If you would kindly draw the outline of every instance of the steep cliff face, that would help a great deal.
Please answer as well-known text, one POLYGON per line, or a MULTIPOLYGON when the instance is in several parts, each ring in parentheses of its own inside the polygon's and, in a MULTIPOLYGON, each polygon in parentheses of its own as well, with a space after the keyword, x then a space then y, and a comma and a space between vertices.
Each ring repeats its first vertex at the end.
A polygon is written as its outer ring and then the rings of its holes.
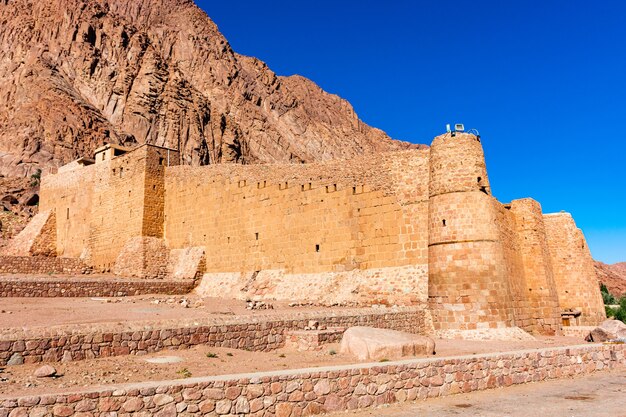
POLYGON ((626 262, 617 263, 610 265, 597 261, 595 261, 595 267, 599 282, 605 285, 611 294, 618 298, 626 296, 626 262))
POLYGON ((0 176, 29 176, 40 168, 45 172, 80 156, 87 156, 106 141, 128 145, 145 142, 180 149, 184 164, 204 164, 224 162, 255 163, 279 161, 306 162, 416 146, 390 139, 385 133, 361 122, 348 102, 325 92, 309 80, 299 76, 279 77, 258 59, 237 55, 207 15, 188 0, 0 0, 0 157, 0 176))

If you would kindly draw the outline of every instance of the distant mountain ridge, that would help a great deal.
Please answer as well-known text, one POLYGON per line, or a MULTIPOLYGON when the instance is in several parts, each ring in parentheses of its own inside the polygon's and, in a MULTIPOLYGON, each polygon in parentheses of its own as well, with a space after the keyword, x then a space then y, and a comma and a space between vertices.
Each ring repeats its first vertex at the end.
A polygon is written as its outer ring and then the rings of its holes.
POLYGON ((393 140, 384 133, 361 122, 348 102, 324 91, 308 79, 298 76, 282 77, 275 74, 260 60, 235 53, 211 19, 190 0, 0 0, 0 176, 29 176, 38 169, 49 170, 81 156, 90 156, 94 149, 106 142, 134 145, 147 142, 180 150, 185 164, 296 162, 305 162, 351 157, 358 154, 410 148, 420 146, 393 140))

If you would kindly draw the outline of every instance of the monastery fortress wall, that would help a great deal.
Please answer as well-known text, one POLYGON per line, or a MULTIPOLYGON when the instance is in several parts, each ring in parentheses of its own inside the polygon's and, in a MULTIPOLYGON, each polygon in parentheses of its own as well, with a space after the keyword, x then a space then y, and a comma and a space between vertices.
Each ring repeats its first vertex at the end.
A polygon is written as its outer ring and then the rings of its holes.
POLYGON ((492 197, 480 138, 466 133, 447 134, 434 138, 431 148, 363 156, 348 160, 306 164, 179 166, 177 151, 146 145, 130 150, 109 145, 96 151, 95 161, 78 160, 42 178, 40 215, 53 213, 56 220, 56 252, 59 257, 80 258, 98 270, 112 270, 120 274, 152 279, 167 276, 191 277, 204 275, 197 291, 210 296, 250 297, 325 303, 421 305, 431 313, 433 331, 451 337, 513 327, 544 334, 560 333, 562 311, 578 310, 577 325, 597 324, 605 316, 591 257, 582 234, 568 213, 542 215, 540 204, 531 199, 516 200, 505 206, 492 197))

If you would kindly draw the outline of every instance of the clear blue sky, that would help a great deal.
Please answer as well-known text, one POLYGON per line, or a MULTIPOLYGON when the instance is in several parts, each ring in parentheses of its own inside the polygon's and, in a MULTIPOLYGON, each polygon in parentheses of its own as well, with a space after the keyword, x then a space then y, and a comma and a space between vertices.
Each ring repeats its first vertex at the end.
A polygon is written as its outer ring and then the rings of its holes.
POLYGON ((541 202, 544 212, 569 211, 586 234, 594 258, 610 263, 626 260, 626 1, 366 1, 255 1, 219 2, 199 0, 199 4, 217 24, 236 52, 261 58, 279 75, 299 74, 308 77, 325 89, 350 101, 363 121, 398 139, 427 144, 450 123, 461 122, 468 128, 477 128, 482 136, 493 193, 503 202, 529 196, 541 202))

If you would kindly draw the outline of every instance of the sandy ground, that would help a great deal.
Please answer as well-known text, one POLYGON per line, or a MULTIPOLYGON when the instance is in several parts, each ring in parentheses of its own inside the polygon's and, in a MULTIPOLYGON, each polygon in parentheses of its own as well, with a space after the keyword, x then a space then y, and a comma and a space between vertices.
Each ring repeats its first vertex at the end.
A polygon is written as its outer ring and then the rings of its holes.
MULTIPOLYGON (((325 366, 356 363, 353 358, 339 353, 338 344, 324 346, 320 352, 298 352, 294 350, 283 349, 268 353, 202 346, 184 350, 166 350, 143 356, 130 355, 73 362, 53 364, 61 376, 54 378, 35 378, 32 373, 42 364, 31 364, 9 367, 0 370, 0 394, 32 394, 101 385, 152 380, 167 380, 194 377, 325 366), (175 363, 157 364, 147 363, 145 359, 176 355, 182 361, 175 363)), ((340 307, 326 308, 311 306, 290 307, 287 302, 273 302, 274 309, 264 310, 248 310, 244 301, 237 300, 201 298, 194 296, 170 296, 155 295, 117 298, 0 298, 0 328, 39 328, 56 325, 66 325, 92 323, 126 323, 133 321, 177 319, 227 315, 282 314, 289 312, 313 310, 318 311, 336 311, 340 307)), ((577 338, 559 337, 543 337, 533 341, 516 342, 436 340, 437 357, 476 354, 579 344, 584 343, 577 338)))
MULTIPOLYGON (((72 362, 52 364, 61 376, 56 378, 35 378, 32 373, 43 364, 30 364, 5 367, 0 373, 0 394, 22 394, 47 393, 72 388, 131 382, 180 379, 191 376, 195 377, 326 366, 357 363, 353 357, 339 353, 339 344, 328 344, 319 351, 300 352, 286 348, 271 352, 252 352, 234 349, 199 346, 184 350, 166 350, 142 356, 130 355, 72 362), (146 362, 146 359, 168 357, 176 356, 182 360, 176 363, 156 364, 146 362)), ((436 340, 437 357, 498 352, 565 345, 580 344, 580 340, 563 337, 549 337, 532 341, 516 342, 436 340)))
POLYGON ((459 416, 492 417, 526 417, 530 416, 571 417, 626 417, 626 369, 607 372, 602 372, 579 378, 526 384, 503 388, 426 400, 414 403, 396 404, 370 410, 325 414, 329 417, 414 417, 419 416, 454 417, 459 416))
POLYGON ((220 315, 280 314, 286 311, 292 312, 312 310, 321 311, 324 307, 303 306, 289 307, 287 302, 270 302, 275 309, 261 310, 246 310, 246 301, 214 298, 201 298, 191 295, 182 296, 146 295, 142 296, 103 298, 0 298, 0 328, 19 327, 45 327, 55 325, 87 323, 121 322, 151 320, 161 320, 181 318, 201 318, 211 314, 220 315), (181 300, 187 300, 188 308, 183 307, 181 300))

